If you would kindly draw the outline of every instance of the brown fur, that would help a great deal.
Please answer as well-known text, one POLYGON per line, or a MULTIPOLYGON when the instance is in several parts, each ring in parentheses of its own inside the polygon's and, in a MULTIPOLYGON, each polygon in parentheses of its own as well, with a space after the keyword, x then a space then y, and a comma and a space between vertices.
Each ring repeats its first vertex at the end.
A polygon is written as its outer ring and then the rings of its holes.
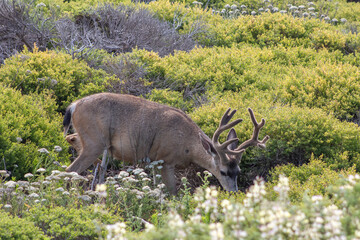
MULTIPOLYGON (((71 122, 79 137, 81 144, 76 147, 83 147, 78 158, 68 167, 66 171, 74 171, 79 173, 83 171, 96 161, 98 157, 105 149, 109 150, 115 159, 133 163, 149 158, 151 161, 164 160, 162 171, 163 180, 171 193, 176 193, 174 172, 175 166, 186 167, 190 163, 194 163, 208 170, 214 174, 226 190, 234 191, 238 189, 236 182, 225 180, 220 171, 226 171, 230 168, 234 168, 234 164, 230 164, 230 158, 224 153, 218 154, 212 142, 188 116, 180 110, 153 102, 137 97, 121 94, 102 93, 89 96, 79 100, 70 105, 65 116, 71 112, 71 122)), ((64 120, 65 134, 69 127, 68 123, 64 120)))
MULTIPOLYGON (((66 140, 75 150, 80 155, 82 148, 81 142, 77 133, 73 133, 75 134, 68 135, 66 136, 66 140)), ((95 162, 93 164, 94 166, 101 165, 101 161, 102 162, 98 157, 95 162)))

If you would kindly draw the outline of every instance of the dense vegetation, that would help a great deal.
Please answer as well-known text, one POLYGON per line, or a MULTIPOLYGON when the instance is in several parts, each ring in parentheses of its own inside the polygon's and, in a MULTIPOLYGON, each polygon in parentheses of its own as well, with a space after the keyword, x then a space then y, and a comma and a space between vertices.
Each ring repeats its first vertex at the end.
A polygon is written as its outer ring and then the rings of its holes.
POLYGON ((30 0, 0 0, 0 239, 93 239, 97 238, 138 239, 310 239, 360 239, 360 233, 360 128, 360 66, 359 3, 299 0, 289 1, 268 0, 152 1, 108 0, 96 1, 30 0), (267 119, 260 138, 266 134, 271 136, 266 149, 247 149, 240 164, 241 172, 238 182, 242 191, 236 194, 230 194, 210 186, 220 187, 217 181, 206 172, 197 174, 198 168, 182 172, 178 176, 181 189, 176 197, 168 196, 158 175, 159 165, 153 164, 134 169, 119 163, 112 163, 106 184, 93 189, 92 178, 64 172, 63 168, 70 163, 72 152, 63 137, 61 120, 65 109, 72 101, 91 94, 105 91, 135 95, 182 109, 195 121, 208 136, 212 136, 224 111, 229 107, 239 110, 235 115, 245 120, 235 128, 241 142, 248 139, 252 132, 252 125, 246 110, 250 106, 258 119, 267 119))

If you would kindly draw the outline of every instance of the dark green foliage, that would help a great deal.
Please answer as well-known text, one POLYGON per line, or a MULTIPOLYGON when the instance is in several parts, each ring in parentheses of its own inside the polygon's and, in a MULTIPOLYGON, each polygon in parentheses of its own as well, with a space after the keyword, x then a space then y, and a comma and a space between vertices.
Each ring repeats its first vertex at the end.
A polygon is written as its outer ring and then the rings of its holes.
POLYGON ((149 100, 157 102, 171 106, 177 108, 184 110, 182 111, 187 111, 191 109, 191 102, 187 102, 182 98, 184 98, 182 93, 181 92, 173 91, 169 89, 153 89, 148 97, 149 100))
POLYGON ((285 176, 289 178, 289 188, 290 186, 289 194, 290 200, 294 202, 298 202, 302 201, 304 193, 308 194, 309 196, 318 195, 331 195, 328 188, 332 185, 336 184, 339 180, 349 175, 353 175, 356 173, 355 166, 350 168, 345 169, 340 171, 332 170, 323 160, 321 155, 317 160, 313 155, 307 164, 300 166, 295 166, 294 164, 290 164, 278 166, 271 170, 269 178, 267 183, 267 187, 269 190, 269 194, 274 200, 277 195, 272 189, 278 184, 279 180, 279 175, 285 176))
POLYGON ((285 163, 292 163, 298 166, 308 162, 312 153, 317 157, 323 155, 323 160, 331 169, 336 170, 352 167, 354 164, 359 167, 360 145, 360 130, 358 126, 352 123, 341 122, 332 116, 319 109, 314 109, 284 106, 276 104, 272 104, 268 94, 261 94, 257 97, 248 99, 250 94, 245 93, 241 94, 228 93, 216 101, 216 103, 198 108, 191 115, 192 119, 210 136, 213 134, 222 115, 228 107, 240 110, 234 118, 240 117, 245 120, 239 124, 235 128, 241 143, 252 136, 253 127, 246 109, 248 106, 253 109, 259 122, 262 118, 266 118, 266 123, 260 134, 259 138, 261 139, 268 134, 271 138, 267 144, 267 148, 263 150, 256 148, 249 149, 245 152, 240 166, 242 170, 239 182, 246 188, 256 176, 261 176, 266 177, 269 170, 278 164, 285 163))
POLYGON ((70 55, 62 53, 57 53, 53 51, 40 52, 35 47, 31 53, 26 49, 21 53, 16 55, 11 58, 6 60, 6 64, 0 67, 0 81, 10 86, 20 90, 24 94, 34 93, 43 94, 50 91, 55 99, 59 111, 63 111, 71 102, 77 98, 94 93, 104 91, 107 81, 112 78, 102 70, 96 70, 91 68, 83 61, 72 59, 70 55))
POLYGON ((101 224, 111 224, 120 220, 115 216, 108 213, 103 213, 94 209, 94 206, 90 207, 84 207, 79 209, 71 207, 66 208, 62 207, 47 208, 38 206, 40 207, 31 209, 26 218, 30 220, 38 227, 43 230, 46 234, 54 239, 95 239, 100 236, 105 237, 105 230, 101 224))
POLYGON ((342 120, 358 121, 358 110, 360 106, 360 98, 357 93, 360 88, 360 81, 358 67, 360 62, 358 56, 350 55, 344 55, 338 50, 332 52, 326 49, 318 50, 301 47, 296 47, 289 49, 284 47, 262 48, 247 45, 228 48, 221 47, 205 48, 197 48, 187 53, 181 52, 162 58, 152 53, 144 51, 136 51, 132 54, 143 62, 147 73, 147 77, 154 87, 165 88, 181 92, 185 100, 208 95, 226 90, 237 92, 265 91, 273 95, 273 100, 283 104, 285 103, 302 107, 318 107, 342 120))
POLYGON ((0 210, 0 239, 5 240, 40 240, 51 239, 44 234, 39 227, 35 226, 35 224, 27 219, 18 218, 11 215, 4 211, 0 210))
POLYGON ((58 152, 54 151, 54 146, 59 145, 63 150, 66 145, 62 136, 61 125, 61 116, 53 112, 49 113, 47 109, 54 109, 55 103, 53 99, 46 97, 23 96, 20 92, 4 86, 0 83, 0 148, 1 168, 11 171, 11 176, 18 178, 23 177, 25 173, 32 172, 40 167, 56 167, 51 163, 56 160, 64 162, 68 155, 65 151, 58 152), (48 149, 49 154, 39 152, 40 147, 48 149))
POLYGON ((359 227, 358 223, 360 218, 360 188, 359 175, 353 176, 348 176, 348 179, 343 178, 343 179, 335 184, 329 188, 329 193, 333 195, 334 200, 339 201, 345 208, 349 209, 346 214, 342 220, 343 225, 347 235, 353 237, 358 235, 359 233, 358 231, 359 227))

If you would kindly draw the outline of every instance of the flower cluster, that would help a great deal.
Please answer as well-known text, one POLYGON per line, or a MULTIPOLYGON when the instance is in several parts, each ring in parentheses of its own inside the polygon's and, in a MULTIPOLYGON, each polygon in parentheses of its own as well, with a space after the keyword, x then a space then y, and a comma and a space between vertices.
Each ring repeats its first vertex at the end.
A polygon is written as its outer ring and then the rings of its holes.
POLYGON ((194 213, 199 214, 203 213, 209 217, 209 221, 214 221, 218 218, 219 214, 218 207, 218 198, 217 200, 218 195, 218 191, 213 187, 207 187, 205 190, 201 188, 198 188, 195 194, 194 199, 197 203, 197 208, 196 208, 194 213))
MULTIPOLYGON (((264 180, 258 177, 243 197, 242 201, 231 199, 221 199, 222 193, 213 187, 204 186, 198 189, 188 202, 176 202, 181 205, 190 204, 189 206, 171 208, 163 219, 167 226, 166 230, 172 239, 192 239, 195 235, 214 240, 225 239, 246 239, 250 238, 265 239, 359 239, 360 235, 359 197, 360 191, 360 175, 353 175, 344 179, 342 183, 332 189, 332 198, 325 197, 320 195, 310 196, 305 195, 302 204, 292 204, 288 199, 289 183, 288 177, 279 176, 279 182, 273 189, 279 194, 276 200, 267 199, 264 180), (191 204, 194 209, 184 212, 191 204)), ((120 171, 117 176, 107 178, 105 184, 98 184, 95 190, 83 190, 85 184, 89 184, 88 179, 75 173, 68 173, 55 170, 48 176, 44 176, 46 169, 39 168, 35 174, 26 174, 27 181, 12 181, 0 182, 0 208, 15 215, 21 215, 20 209, 24 209, 24 205, 30 207, 57 205, 78 204, 88 205, 94 203, 98 206, 105 206, 110 211, 114 210, 124 218, 124 222, 108 225, 104 225, 107 231, 107 239, 120 239, 125 240, 132 232, 127 232, 125 228, 144 230, 142 234, 158 234, 159 221, 154 225, 149 222, 150 215, 144 218, 136 213, 152 214, 153 209, 157 209, 157 217, 161 217, 166 211, 162 212, 162 206, 166 207, 171 206, 171 198, 165 201, 164 184, 158 184, 152 187, 151 175, 141 168, 130 169, 126 171, 120 171)), ((0 172, 1 176, 7 172, 0 172)))
POLYGON ((126 224, 122 222, 119 222, 111 225, 107 225, 106 228, 108 232, 106 239, 111 240, 126 240, 125 236, 124 236, 126 232, 126 224))
POLYGON ((250 208, 251 208, 263 201, 266 193, 265 186, 265 182, 260 178, 256 178, 255 182, 254 180, 254 185, 251 186, 246 194, 246 198, 244 201, 244 206, 250 208))
MULTIPOLYGON (((291 4, 288 4, 285 9, 280 9, 276 7, 268 0, 264 0, 257 9, 253 8, 249 9, 246 5, 242 5, 238 6, 235 4, 232 5, 226 4, 222 10, 212 10, 212 14, 219 14, 225 18, 236 18, 240 16, 249 15, 256 16, 254 15, 259 15, 263 13, 276 13, 278 12, 284 14, 289 14, 294 17, 301 18, 314 18, 319 19, 331 24, 346 23, 347 21, 344 17, 339 20, 335 18, 331 18, 324 14, 320 14, 316 9, 316 5, 312 2, 308 2, 307 6, 303 5, 296 6, 291 4)), ((196 1, 192 3, 197 6, 202 3, 196 1)))

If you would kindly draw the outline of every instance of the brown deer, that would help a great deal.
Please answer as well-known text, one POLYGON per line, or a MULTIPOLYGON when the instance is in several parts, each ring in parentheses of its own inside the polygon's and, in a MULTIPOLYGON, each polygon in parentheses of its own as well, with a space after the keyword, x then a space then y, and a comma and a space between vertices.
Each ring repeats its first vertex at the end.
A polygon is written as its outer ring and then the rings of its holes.
POLYGON ((264 148, 269 137, 267 135, 262 141, 258 140, 259 131, 266 124, 264 119, 258 124, 251 109, 249 108, 250 115, 255 128, 251 139, 238 146, 238 139, 234 129, 230 130, 227 140, 223 143, 219 143, 219 137, 222 132, 233 127, 243 120, 239 119, 229 123, 236 111, 228 109, 222 117, 219 127, 215 132, 212 140, 181 110, 133 96, 122 94, 102 93, 89 96, 76 101, 67 108, 63 123, 65 136, 71 123, 80 138, 82 149, 78 158, 65 170, 81 173, 97 160, 98 156, 102 154, 104 150, 108 150, 115 159, 134 163, 139 160, 148 158, 152 161, 160 160, 164 161, 161 172, 163 180, 170 193, 176 194, 176 183, 174 173, 175 167, 185 167, 190 163, 194 163, 210 171, 219 181, 226 191, 237 191, 237 177, 240 172, 239 164, 242 155, 246 148, 252 146, 258 146, 264 148))

